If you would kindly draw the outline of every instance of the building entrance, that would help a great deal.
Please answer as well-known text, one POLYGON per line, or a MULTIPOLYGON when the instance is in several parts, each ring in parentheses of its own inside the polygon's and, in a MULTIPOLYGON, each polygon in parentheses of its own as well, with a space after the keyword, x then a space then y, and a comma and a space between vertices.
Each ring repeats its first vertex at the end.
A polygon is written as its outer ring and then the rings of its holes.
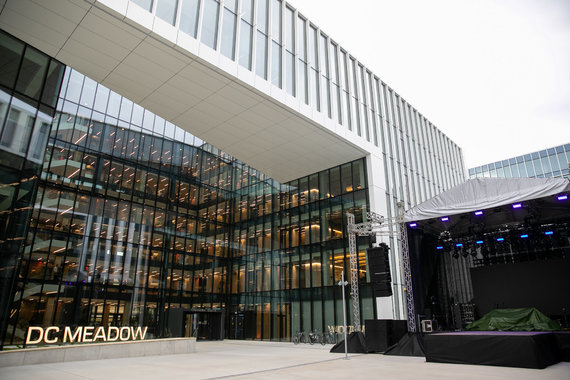
POLYGON ((244 328, 245 314, 242 312, 235 312, 231 314, 230 324, 229 339, 245 339, 244 328))
POLYGON ((220 340, 224 338, 223 325, 223 313, 220 311, 188 311, 184 313, 184 337, 193 337, 199 340, 220 340))

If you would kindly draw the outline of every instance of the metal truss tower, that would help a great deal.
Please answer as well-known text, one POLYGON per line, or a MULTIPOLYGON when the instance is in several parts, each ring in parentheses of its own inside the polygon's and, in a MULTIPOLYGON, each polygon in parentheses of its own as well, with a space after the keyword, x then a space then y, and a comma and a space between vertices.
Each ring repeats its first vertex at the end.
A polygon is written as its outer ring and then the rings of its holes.
POLYGON ((404 210, 403 203, 399 201, 398 206, 398 217, 393 221, 388 221, 382 216, 373 212, 367 212, 367 222, 355 224, 355 215, 346 212, 347 220, 347 229, 349 244, 350 261, 351 283, 351 291, 353 311, 353 321, 354 331, 361 331, 360 316, 359 291, 358 282, 359 278, 358 255, 356 241, 356 236, 398 236, 398 232, 393 232, 387 227, 395 226, 399 229, 404 277, 408 317, 408 328, 410 332, 416 332, 415 310, 408 244, 406 227, 403 220, 403 214, 404 210))

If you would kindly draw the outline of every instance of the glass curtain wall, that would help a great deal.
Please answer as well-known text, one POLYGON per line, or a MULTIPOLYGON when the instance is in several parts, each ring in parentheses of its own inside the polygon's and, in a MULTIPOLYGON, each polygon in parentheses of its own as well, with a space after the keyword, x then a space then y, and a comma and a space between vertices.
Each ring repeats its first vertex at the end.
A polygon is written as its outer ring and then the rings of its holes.
POLYGON ((469 178, 489 177, 508 178, 526 177, 531 178, 542 178, 561 177, 570 178, 570 144, 566 144, 547 149, 500 161, 484 165, 469 169, 469 178))
POLYGON ((27 325, 146 325, 151 337, 167 336, 166 314, 170 308, 223 309, 227 269, 229 218, 233 200, 232 179, 236 166, 198 139, 75 71, 67 69, 45 156, 21 263, 17 291, 14 298, 11 330, 12 344, 20 343, 27 325))
POLYGON ((59 89, 65 66, 55 60, 5 33, 0 30, 0 263, 0 348, 6 336, 6 327, 9 320, 13 322, 14 310, 10 302, 15 291, 18 268, 23 242, 27 234, 28 224, 36 191, 51 123, 54 116, 59 89))
MULTIPOLYGON (((55 93, 50 96, 38 92, 52 103, 36 104, 25 124, 12 115, 22 101, 3 91, 3 138, 17 126, 31 126, 27 136, 19 139, 32 144, 10 145, 10 156, 35 164, 36 175, 16 182, 21 190, 18 202, 27 202, 18 234, 18 247, 9 248, 15 261, 11 287, 6 289, 7 324, 4 345, 22 345, 28 326, 74 325, 149 326, 148 337, 170 336, 169 315, 173 310, 226 310, 225 327, 229 330, 231 312, 244 319, 244 330, 237 338, 287 340, 298 330, 322 330, 340 324, 342 294, 336 285, 342 271, 350 272, 344 221, 346 211, 353 212, 361 222, 368 207, 364 158, 283 184, 278 183, 85 76, 46 58, 44 85, 55 93), (59 82, 63 82, 58 98, 59 82)), ((370 243, 365 239, 358 242, 361 279, 362 320, 374 317, 372 297, 367 285, 365 249, 370 243)))
MULTIPOLYGON (((230 284, 231 301, 228 313, 244 316, 245 339, 289 340, 296 332, 313 330, 324 331, 330 326, 342 325, 342 295, 337 283, 341 277, 341 272, 349 273, 349 254, 344 220, 346 211, 355 213, 357 223, 363 221, 368 207, 364 160, 358 160, 280 185, 272 181, 258 181, 245 173, 235 182, 244 186, 236 189, 240 199, 233 213, 230 284)), ((368 282, 365 250, 369 243, 368 238, 358 239, 359 270, 361 275, 361 320, 374 318, 374 307, 370 288, 364 283, 368 282)))

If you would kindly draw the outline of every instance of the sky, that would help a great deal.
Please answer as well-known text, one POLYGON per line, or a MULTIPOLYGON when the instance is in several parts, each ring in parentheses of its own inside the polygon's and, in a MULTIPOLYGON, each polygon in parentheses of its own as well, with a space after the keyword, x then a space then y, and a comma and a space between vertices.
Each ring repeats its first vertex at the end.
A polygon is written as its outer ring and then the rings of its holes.
POLYGON ((570 143, 570 0, 290 0, 289 3, 392 88, 463 149, 466 169, 558 145, 570 143))

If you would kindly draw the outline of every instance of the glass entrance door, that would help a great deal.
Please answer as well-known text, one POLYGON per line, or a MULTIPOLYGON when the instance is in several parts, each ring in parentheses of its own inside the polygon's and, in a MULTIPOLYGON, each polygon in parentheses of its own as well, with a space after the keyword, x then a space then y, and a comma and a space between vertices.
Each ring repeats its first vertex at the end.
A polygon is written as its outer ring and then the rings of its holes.
POLYGON ((184 318, 185 327, 184 325, 185 337, 193 337, 199 340, 216 340, 223 339, 222 334, 222 312, 186 312, 184 318))
POLYGON ((244 330, 244 320, 245 318, 244 313, 239 312, 235 312, 231 314, 230 323, 230 339, 245 339, 244 330))

